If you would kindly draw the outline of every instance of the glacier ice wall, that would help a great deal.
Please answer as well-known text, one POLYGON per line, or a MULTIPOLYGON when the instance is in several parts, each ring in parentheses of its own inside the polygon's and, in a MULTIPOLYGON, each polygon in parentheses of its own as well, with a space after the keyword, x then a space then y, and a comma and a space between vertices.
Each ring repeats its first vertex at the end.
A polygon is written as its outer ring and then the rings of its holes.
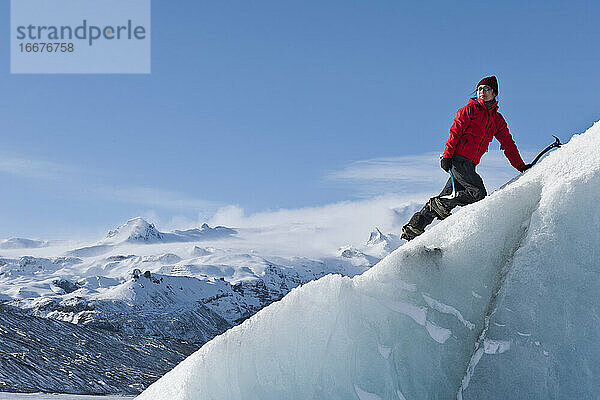
POLYGON ((478 203, 462 209, 415 240, 403 246, 362 275, 352 278, 331 275, 296 289, 240 325, 213 339, 142 393, 137 399, 357 399, 361 400, 396 399, 593 398, 600 389, 600 318, 600 256, 599 252, 600 194, 600 124, 596 124, 584 134, 574 136, 567 145, 552 153, 516 181, 478 203))
POLYGON ((506 399, 506 393, 511 393, 513 398, 544 399, 591 399, 600 397, 600 181, 599 164, 600 127, 597 122, 587 133, 574 137, 564 149, 553 155, 538 173, 543 188, 539 206, 532 215, 529 231, 514 256, 503 284, 499 291, 483 342, 501 340, 510 343, 510 350, 497 355, 481 346, 475 353, 473 373, 463 392, 465 399, 506 399))

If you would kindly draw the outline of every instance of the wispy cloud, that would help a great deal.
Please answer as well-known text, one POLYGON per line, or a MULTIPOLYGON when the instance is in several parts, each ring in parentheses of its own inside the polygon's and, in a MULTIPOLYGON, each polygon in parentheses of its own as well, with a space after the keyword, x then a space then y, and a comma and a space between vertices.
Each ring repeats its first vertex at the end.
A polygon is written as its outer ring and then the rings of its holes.
POLYGON ((327 175, 327 179, 334 181, 358 182, 365 181, 402 182, 408 184, 412 183, 437 182, 438 180, 432 173, 432 168, 437 162, 440 156, 433 153, 420 154, 422 155, 388 158, 379 158, 357 161, 350 164, 340 171, 334 171, 327 175))
POLYGON ((3 154, 0 157, 0 173, 4 173, 33 179, 51 180, 62 179, 66 176, 75 174, 79 171, 75 168, 58 163, 36 160, 29 158, 19 157, 3 154))
MULTIPOLYGON (((296 209, 283 209, 247 214, 242 207, 235 205, 224 206, 218 203, 195 197, 185 193, 140 185, 129 186, 121 178, 102 175, 96 171, 84 170, 61 164, 13 157, 4 157, 0 163, 0 172, 42 181, 52 180, 53 190, 63 194, 66 198, 92 195, 103 200, 120 203, 138 205, 147 209, 142 214, 165 229, 186 228, 195 226, 207 220, 212 225, 223 225, 239 228, 250 233, 240 242, 257 250, 272 251, 283 254, 331 254, 340 246, 348 244, 357 245, 364 244, 372 230, 377 227, 385 233, 391 232, 399 233, 401 227, 428 197, 439 192, 448 176, 439 168, 439 156, 433 152, 408 157, 378 158, 353 162, 341 170, 328 173, 324 178, 325 183, 342 186, 347 191, 354 192, 359 199, 296 209), (189 216, 198 215, 197 219, 189 216)), ((491 150, 484 158, 478 169, 483 178, 490 193, 518 174, 499 150, 491 150)), ((530 160, 530 152, 525 152, 524 157, 530 160)))
POLYGON ((376 158, 352 162, 340 170, 331 172, 325 175, 324 180, 326 184, 344 188, 352 191, 357 198, 369 198, 388 193, 411 193, 417 191, 430 191, 441 186, 445 178, 443 171, 437 171, 436 166, 440 156, 432 152, 418 155, 399 157, 376 158))
POLYGON ((315 255, 334 254, 338 247, 350 244, 356 246, 365 244, 371 231, 376 227, 386 233, 392 232, 399 233, 401 227, 421 205, 426 194, 412 194, 410 195, 386 195, 367 200, 346 201, 320 206, 295 209, 281 209, 273 211, 255 213, 247 215, 241 207, 232 205, 220 208, 209 222, 212 225, 223 225, 245 229, 241 234, 246 244, 257 250, 265 252, 276 250, 280 254, 290 254, 315 255), (248 235, 243 237, 244 232, 248 235))
MULTIPOLYGON (((326 254, 345 244, 362 245, 376 226, 385 233, 400 233, 401 226, 406 223, 412 214, 421 207, 426 199, 440 191, 448 176, 439 166, 439 155, 433 152, 408 157, 378 158, 353 162, 341 170, 326 174, 325 181, 331 184, 341 185, 348 190, 353 190, 360 199, 318 206, 295 209, 285 209, 247 214, 241 206, 231 205, 219 209, 208 223, 255 230, 254 234, 245 238, 247 245, 263 251, 275 248, 281 253, 300 254, 326 254)), ((482 176, 490 193, 518 174, 500 150, 490 150, 477 169, 482 176)), ((531 152, 523 151, 524 159, 531 159, 531 152)))
MULTIPOLYGON (((334 171, 325 175, 324 179, 327 183, 353 190, 358 197, 369 197, 389 193, 408 193, 428 191, 435 193, 440 191, 448 176, 439 166, 439 153, 430 152, 418 155, 386 158, 379 158, 355 161, 338 171, 334 171)), ((519 173, 513 168, 500 150, 490 150, 483 158, 477 170, 484 180, 489 192, 494 190, 519 173)), ((531 152, 527 151, 521 153, 527 160, 531 156, 531 152)))
POLYGON ((8 174, 28 179, 45 182, 51 182, 54 189, 66 196, 78 196, 82 193, 92 193, 97 197, 111 201, 170 210, 176 210, 197 213, 201 210, 213 212, 222 204, 202 199, 195 198, 185 193, 163 189, 158 187, 141 186, 137 185, 128 186, 118 177, 107 176, 102 172, 75 167, 71 165, 58 163, 11 155, 0 155, 0 173, 8 174), (99 183, 103 181, 118 182, 109 184, 99 183))

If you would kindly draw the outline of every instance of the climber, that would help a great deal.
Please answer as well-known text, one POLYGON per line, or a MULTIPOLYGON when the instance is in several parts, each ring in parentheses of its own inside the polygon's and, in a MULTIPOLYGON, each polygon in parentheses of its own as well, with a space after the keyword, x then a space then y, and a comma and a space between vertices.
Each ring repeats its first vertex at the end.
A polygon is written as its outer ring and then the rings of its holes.
POLYGON ((411 240, 424 232, 426 226, 430 224, 435 218, 442 220, 449 216, 453 208, 457 206, 463 206, 482 200, 487 194, 482 178, 476 173, 476 168, 482 156, 488 149, 489 144, 495 136, 501 144, 501 148, 513 167, 522 173, 530 168, 532 164, 525 164, 522 159, 510 133, 503 117, 498 111, 498 102, 495 98, 498 94, 498 83, 495 76, 490 76, 482 79, 476 86, 476 98, 470 98, 467 104, 458 110, 450 130, 441 159, 441 167, 445 172, 450 172, 451 176, 439 195, 431 198, 421 210, 413 215, 409 222, 403 226, 401 238, 411 240), (453 197, 453 188, 455 192, 453 197))

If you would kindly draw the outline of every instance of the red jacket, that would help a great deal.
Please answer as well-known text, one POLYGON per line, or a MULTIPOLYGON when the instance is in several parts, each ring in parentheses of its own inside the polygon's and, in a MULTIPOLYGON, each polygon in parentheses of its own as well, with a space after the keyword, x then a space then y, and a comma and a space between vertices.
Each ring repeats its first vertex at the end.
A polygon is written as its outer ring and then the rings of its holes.
POLYGON ((450 134, 443 153, 443 158, 451 158, 455 155, 463 156, 471 160, 474 165, 478 164, 482 156, 488 149, 494 135, 501 144, 501 148, 513 167, 520 168, 524 163, 515 144, 502 115, 497 111, 498 103, 496 102, 488 109, 480 98, 470 98, 466 106, 458 110, 450 130, 450 134))

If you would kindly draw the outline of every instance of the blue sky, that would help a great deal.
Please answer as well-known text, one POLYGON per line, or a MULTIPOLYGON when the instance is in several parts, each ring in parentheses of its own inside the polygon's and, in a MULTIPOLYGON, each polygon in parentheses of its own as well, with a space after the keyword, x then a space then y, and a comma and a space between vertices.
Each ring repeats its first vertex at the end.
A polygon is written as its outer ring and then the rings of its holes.
POLYGON ((176 3, 152 2, 152 74, 146 75, 11 75, 9 48, 10 2, 0 3, 6 26, 0 46, 0 123, 3 139, 0 148, 0 180, 4 195, 0 196, 0 237, 93 237, 138 214, 162 221, 206 221, 222 206, 237 205, 249 213, 317 206, 387 193, 408 193, 423 189, 420 173, 394 180, 387 162, 385 172, 376 167, 389 159, 399 171, 410 166, 443 179, 443 171, 420 160, 441 152, 454 114, 466 102, 480 77, 497 74, 500 86, 500 108, 521 151, 530 155, 550 143, 553 134, 567 140, 600 119, 598 70, 600 34, 596 21, 600 6, 597 2, 493 2, 291 1, 225 2, 183 1, 176 3), (348 173, 367 165, 366 174, 348 173))

